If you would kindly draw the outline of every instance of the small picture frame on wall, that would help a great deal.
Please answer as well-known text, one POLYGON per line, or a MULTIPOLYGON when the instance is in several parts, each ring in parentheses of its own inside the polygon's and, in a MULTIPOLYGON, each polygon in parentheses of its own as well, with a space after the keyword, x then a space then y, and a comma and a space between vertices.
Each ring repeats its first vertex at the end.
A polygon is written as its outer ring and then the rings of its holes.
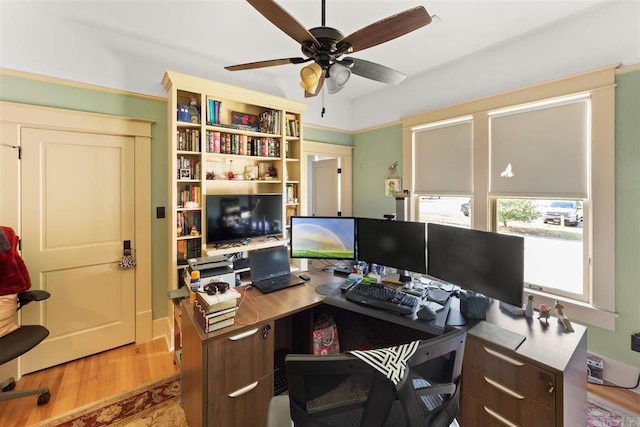
POLYGON ((400 178, 393 178, 389 179, 385 179, 385 195, 388 197, 394 197, 395 193, 395 192, 399 192, 402 191, 402 187, 401 180, 400 178))
POLYGON ((188 169, 180 169, 179 172, 179 179, 191 179, 191 171, 188 169))

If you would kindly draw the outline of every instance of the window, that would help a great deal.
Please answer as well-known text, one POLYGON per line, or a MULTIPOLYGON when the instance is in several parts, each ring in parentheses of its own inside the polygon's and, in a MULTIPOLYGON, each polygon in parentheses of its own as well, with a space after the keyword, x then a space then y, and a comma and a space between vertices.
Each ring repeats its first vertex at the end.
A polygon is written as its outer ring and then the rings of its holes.
POLYGON ((586 264, 583 230, 584 222, 581 201, 570 200, 511 199, 500 198, 496 199, 496 231, 503 234, 516 235, 524 238, 525 246, 525 265, 524 278, 526 287, 582 300, 588 289, 583 271, 586 264))
POLYGON ((590 144, 590 100, 587 93, 575 96, 567 97, 489 112, 490 182, 490 195, 507 195, 518 198, 495 197, 496 223, 493 228, 496 232, 519 235, 525 238, 525 286, 587 302, 589 297, 588 259, 583 255, 588 252, 583 238, 584 220, 582 201, 590 198, 588 177, 590 168, 589 150, 590 144), (562 199, 545 200, 526 196, 531 194, 547 198, 558 197, 562 199))
POLYGON ((614 167, 615 77, 614 67, 606 67, 587 73, 450 106, 403 118, 403 149, 406 155, 404 185, 412 193, 411 220, 456 223, 462 219, 449 214, 445 206, 457 198, 469 203, 469 226, 475 229, 522 235, 525 239, 525 294, 534 293, 537 302, 553 306, 555 299, 560 299, 575 319, 611 330, 615 330, 615 171, 614 167))
POLYGON ((471 214, 471 199, 467 197, 428 196, 419 196, 419 208, 418 221, 423 222, 431 222, 449 225, 462 226, 469 229, 471 224, 470 218, 471 214))

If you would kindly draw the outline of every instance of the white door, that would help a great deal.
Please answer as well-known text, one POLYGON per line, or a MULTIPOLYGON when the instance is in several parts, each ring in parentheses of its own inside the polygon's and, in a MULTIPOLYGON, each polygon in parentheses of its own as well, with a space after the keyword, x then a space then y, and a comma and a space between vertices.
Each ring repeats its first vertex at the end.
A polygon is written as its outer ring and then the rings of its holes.
POLYGON ((340 175, 338 172, 340 165, 340 160, 336 158, 332 159, 322 160, 312 162, 312 214, 315 216, 337 216, 340 209, 340 175))
POLYGON ((42 324, 50 330, 49 338, 22 357, 24 374, 96 353, 135 341, 134 269, 120 270, 117 265, 123 254, 123 240, 130 240, 134 249, 134 140, 130 137, 50 130, 22 128, 22 255, 29 270, 33 289, 44 289, 52 294, 48 300, 26 306, 22 311, 22 324, 42 324))

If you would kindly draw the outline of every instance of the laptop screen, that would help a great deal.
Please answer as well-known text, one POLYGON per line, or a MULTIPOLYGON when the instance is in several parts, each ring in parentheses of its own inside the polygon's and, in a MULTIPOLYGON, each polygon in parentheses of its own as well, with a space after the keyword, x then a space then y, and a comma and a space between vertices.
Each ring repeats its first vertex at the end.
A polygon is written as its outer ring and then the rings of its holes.
POLYGON ((278 247, 267 248, 249 252, 249 260, 251 281, 254 283, 263 280, 290 274, 290 268, 287 246, 276 246, 278 247))

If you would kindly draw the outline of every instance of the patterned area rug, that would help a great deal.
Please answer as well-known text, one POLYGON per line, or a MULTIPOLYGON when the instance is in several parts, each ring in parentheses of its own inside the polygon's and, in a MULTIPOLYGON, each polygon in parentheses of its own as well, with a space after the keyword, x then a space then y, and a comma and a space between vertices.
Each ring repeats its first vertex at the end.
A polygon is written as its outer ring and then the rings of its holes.
POLYGON ((120 395, 115 396, 85 406, 37 424, 32 427, 95 427, 108 426, 125 427, 166 426, 187 427, 184 413, 180 403, 180 383, 178 373, 166 377, 144 385, 120 395))
POLYGON ((619 407, 590 393, 588 395, 588 404, 587 427, 640 427, 640 414, 631 412, 623 408, 619 407))

